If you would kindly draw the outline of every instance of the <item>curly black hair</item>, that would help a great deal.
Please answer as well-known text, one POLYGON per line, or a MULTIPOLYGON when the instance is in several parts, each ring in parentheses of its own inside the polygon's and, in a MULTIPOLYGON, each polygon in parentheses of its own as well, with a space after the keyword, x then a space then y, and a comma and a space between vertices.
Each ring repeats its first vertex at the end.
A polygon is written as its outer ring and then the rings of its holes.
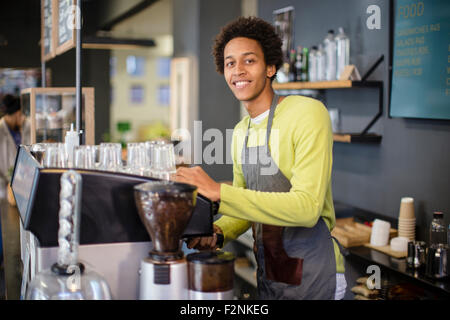
MULTIPOLYGON (((239 37, 249 38, 257 41, 260 45, 264 54, 264 57, 266 65, 274 65, 277 71, 282 65, 283 61, 282 46, 282 42, 275 29, 271 24, 257 17, 240 17, 222 28, 220 32, 215 38, 212 55, 213 54, 216 66, 216 71, 221 74, 224 74, 224 49, 227 43, 233 39, 239 37)), ((276 73, 271 78, 271 80, 275 79, 276 73)))

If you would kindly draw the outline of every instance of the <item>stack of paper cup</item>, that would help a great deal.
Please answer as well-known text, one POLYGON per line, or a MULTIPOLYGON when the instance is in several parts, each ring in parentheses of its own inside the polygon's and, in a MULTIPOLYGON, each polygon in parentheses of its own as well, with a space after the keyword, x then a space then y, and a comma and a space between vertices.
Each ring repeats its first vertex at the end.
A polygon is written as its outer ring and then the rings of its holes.
POLYGON ((391 250, 400 252, 404 252, 408 250, 408 245, 409 239, 404 237, 397 237, 392 239, 391 238, 390 247, 391 245, 391 250))
POLYGON ((401 202, 399 215, 398 232, 398 237, 405 237, 412 241, 416 240, 415 239, 415 234, 416 220, 414 210, 414 199, 410 197, 402 197, 401 202))
POLYGON ((371 234, 370 244, 374 246, 385 246, 388 244, 389 240, 390 232, 390 228, 391 226, 389 222, 382 220, 376 219, 373 224, 371 234))

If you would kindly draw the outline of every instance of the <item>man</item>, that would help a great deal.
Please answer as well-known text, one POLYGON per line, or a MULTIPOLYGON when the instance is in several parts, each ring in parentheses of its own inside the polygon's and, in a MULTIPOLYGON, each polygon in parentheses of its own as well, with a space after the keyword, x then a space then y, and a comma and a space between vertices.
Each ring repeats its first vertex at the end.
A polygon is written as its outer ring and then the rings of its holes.
POLYGON ((217 233, 223 233, 226 242, 236 238, 252 225, 255 242, 254 249, 258 264, 257 277, 259 299, 342 299, 345 292, 344 262, 337 243, 329 234, 335 223, 335 217, 331 189, 332 151, 332 132, 328 111, 320 101, 300 96, 290 96, 283 99, 276 96, 271 85, 282 62, 281 42, 272 25, 258 18, 240 18, 224 27, 216 38, 213 52, 217 69, 224 77, 235 97, 243 103, 249 114, 235 126, 232 143, 233 173, 233 185, 220 184, 211 179, 200 167, 180 168, 177 172, 177 181, 189 183, 198 186, 198 192, 215 201, 220 201, 220 212, 223 216, 214 223, 214 236, 194 239, 187 246, 199 249, 216 248, 217 233))
POLYGON ((6 95, 3 99, 2 104, 2 108, 5 114, 0 120, 0 199, 6 198, 7 183, 9 183, 15 161, 17 149, 20 144, 29 144, 30 137, 29 126, 21 109, 19 98, 12 95, 6 95))

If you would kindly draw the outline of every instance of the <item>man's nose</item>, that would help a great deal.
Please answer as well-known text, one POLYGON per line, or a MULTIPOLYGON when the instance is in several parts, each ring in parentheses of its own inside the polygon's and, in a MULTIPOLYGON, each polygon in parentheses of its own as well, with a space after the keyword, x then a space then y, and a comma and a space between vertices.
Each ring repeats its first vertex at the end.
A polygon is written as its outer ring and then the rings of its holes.
POLYGON ((240 75, 245 74, 246 71, 244 63, 240 62, 236 62, 236 66, 234 72, 235 70, 235 75, 240 75))

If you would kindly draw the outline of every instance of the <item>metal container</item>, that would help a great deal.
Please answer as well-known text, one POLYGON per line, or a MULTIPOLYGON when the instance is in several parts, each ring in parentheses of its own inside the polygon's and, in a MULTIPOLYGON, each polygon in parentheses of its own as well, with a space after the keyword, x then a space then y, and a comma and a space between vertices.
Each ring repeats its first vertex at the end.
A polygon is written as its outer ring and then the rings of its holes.
POLYGON ((217 251, 204 251, 202 252, 194 253, 187 255, 188 265, 189 298, 192 300, 233 300, 234 274, 234 263, 235 257, 231 252, 217 251))
POLYGON ((418 269, 425 267, 426 261, 426 243, 423 241, 412 241, 408 243, 408 250, 407 263, 408 267, 418 269))
POLYGON ((450 269, 450 246, 443 244, 438 245, 427 248, 426 257, 426 276, 437 279, 443 279, 449 277, 450 269))

